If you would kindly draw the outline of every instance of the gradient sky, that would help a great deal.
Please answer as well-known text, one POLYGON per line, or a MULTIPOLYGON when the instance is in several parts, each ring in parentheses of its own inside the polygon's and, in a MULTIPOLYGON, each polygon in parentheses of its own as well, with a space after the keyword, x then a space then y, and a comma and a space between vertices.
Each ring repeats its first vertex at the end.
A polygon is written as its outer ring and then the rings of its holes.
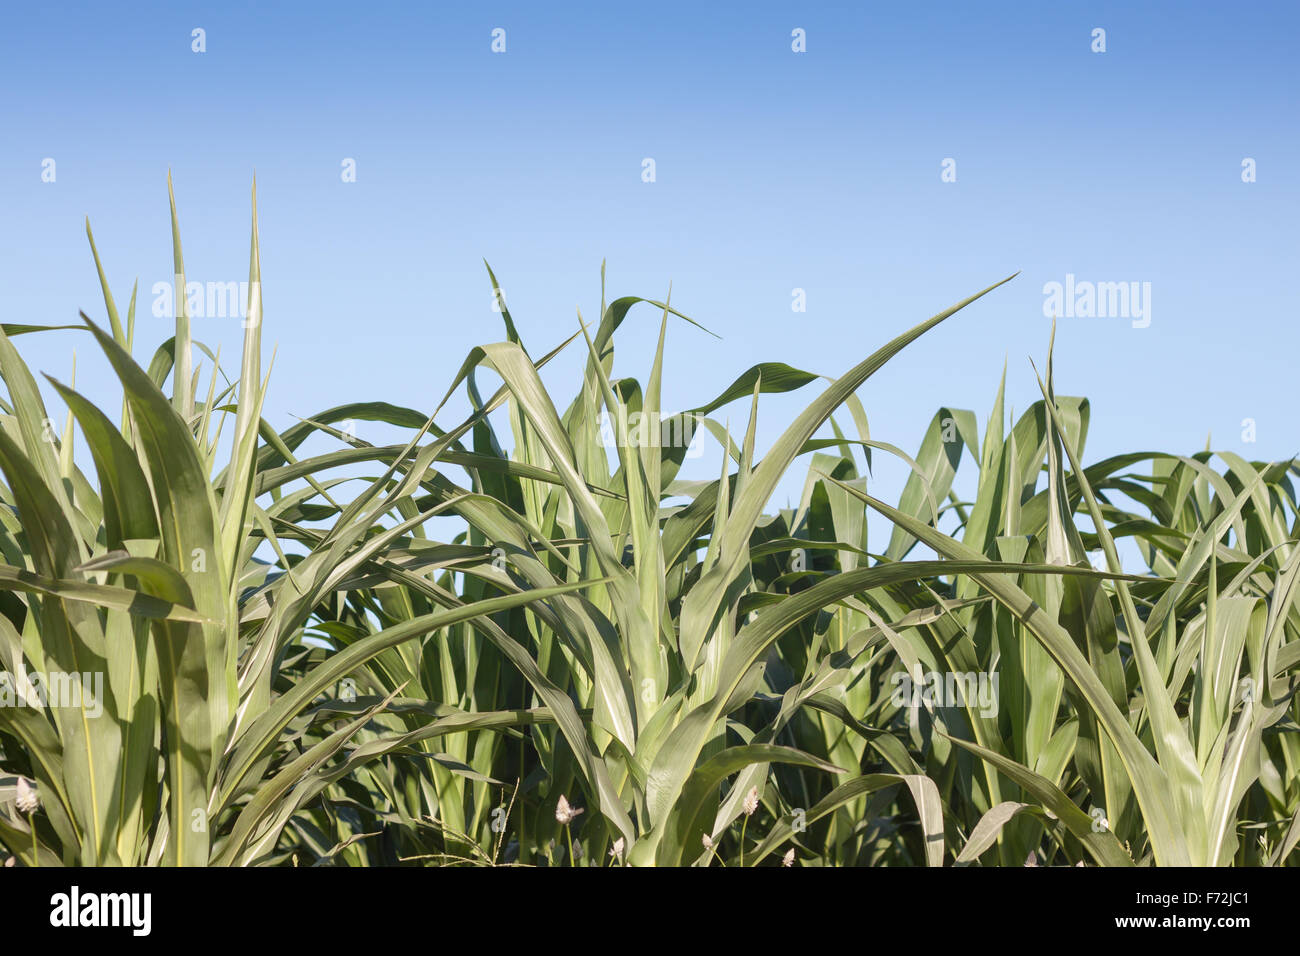
MULTIPOLYGON (((150 316, 151 285, 171 277, 166 171, 174 178, 189 279, 225 282, 247 278, 250 180, 258 178, 265 308, 264 355, 279 346, 265 415, 277 428, 343 401, 375 399, 432 411, 470 347, 504 337, 481 260, 492 263, 529 350, 541 355, 598 313, 600 261, 607 259, 609 295, 664 296, 722 338, 677 323, 669 334, 664 405, 701 405, 752 364, 769 359, 836 376, 899 332, 1018 269, 1022 275, 910 347, 861 390, 875 437, 914 451, 939 405, 975 410, 982 429, 1006 360, 1009 403, 1020 411, 1039 396, 1028 357, 1042 364, 1052 322, 1043 315, 1044 283, 1066 279, 1151 283, 1151 325, 1138 330, 1126 319, 1061 319, 1056 340, 1057 392, 1090 396, 1094 407, 1086 460, 1141 448, 1193 453, 1207 442, 1252 458, 1285 458, 1300 450, 1294 415, 1300 146, 1295 45, 1300 9, 1293 3, 559 4, 400 4, 369 3, 11 4, 0 43, 0 303, 3 322, 56 324, 105 315, 82 223, 87 214, 120 306, 140 279, 136 356, 145 363, 172 323, 150 316), (506 29, 507 53, 491 53, 491 30, 506 29), (807 53, 791 52, 793 28, 807 30, 807 53), (791 312, 793 288, 807 290, 807 313, 791 312), (642 158, 656 160, 657 182, 641 182, 642 158), (1256 160, 1258 182, 1242 183, 1244 157, 1256 160), (941 182, 941 162, 956 159, 957 182, 941 182), (356 159, 357 182, 341 182, 343 159, 356 159), (206 53, 191 52, 193 28, 206 30, 206 53), (41 182, 42 159, 56 160, 57 181, 41 182), (1095 27, 1106 29, 1106 53, 1090 51, 1095 27), (1256 420, 1257 442, 1242 442, 1242 419, 1256 420)), ((83 333, 24 336, 18 347, 34 368, 67 379, 75 346, 81 390, 111 396, 110 376, 83 333)), ((615 372, 645 379, 659 319, 648 306, 624 326, 615 372)), ((760 446, 771 441, 815 392, 806 390, 760 403, 760 446)), ((194 334, 237 364, 239 321, 196 318, 194 334)), ((567 406, 584 356, 576 346, 544 376, 567 406)), ((718 414, 743 429, 742 402, 718 414)))

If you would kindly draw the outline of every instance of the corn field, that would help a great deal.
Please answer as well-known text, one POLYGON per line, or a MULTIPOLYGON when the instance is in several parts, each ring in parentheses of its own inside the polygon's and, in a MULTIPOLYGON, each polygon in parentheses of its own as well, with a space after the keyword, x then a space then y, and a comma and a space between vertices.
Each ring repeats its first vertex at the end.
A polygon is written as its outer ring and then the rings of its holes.
MULTIPOLYGON (((1300 864, 1298 515, 1294 461, 1248 461, 1230 452, 1138 451, 1094 462, 1086 457, 1090 403, 1058 392, 1049 349, 1037 368, 1041 399, 1013 416, 994 374, 986 414, 942 406, 912 452, 872 438, 859 388, 890 359, 1008 278, 897 335, 829 381, 779 362, 761 363, 731 382, 701 383, 689 409, 664 408, 664 347, 670 328, 694 321, 669 302, 616 297, 564 341, 531 351, 504 306, 501 340, 472 350, 435 409, 409 409, 359 397, 277 432, 262 417, 268 389, 255 194, 246 325, 238 369, 225 370, 194 336, 182 301, 168 342, 136 342, 136 293, 122 311, 90 242, 104 298, 72 325, 5 325, 0 340, 0 672, 0 840, 8 866, 1279 866, 1300 864), (25 336, 67 335, 105 356, 122 388, 120 408, 30 368, 21 355, 25 336), (658 350, 621 359, 645 377, 614 377, 615 342, 633 311, 659 320, 658 350), (762 396, 799 390, 807 402, 767 449, 755 447, 762 396), (584 372, 563 395, 544 387, 539 371, 565 348, 585 356, 584 372), (686 435, 714 449, 722 466, 709 481, 682 478, 686 435), (897 459, 910 474, 896 501, 873 496, 872 460, 897 459), (351 420, 384 423, 404 440, 375 446, 341 426, 351 420), (778 484, 803 481, 798 505, 772 508, 778 484), (473 413, 455 421, 444 408, 462 394, 473 413)), ((174 272, 185 269, 173 199, 174 272)))

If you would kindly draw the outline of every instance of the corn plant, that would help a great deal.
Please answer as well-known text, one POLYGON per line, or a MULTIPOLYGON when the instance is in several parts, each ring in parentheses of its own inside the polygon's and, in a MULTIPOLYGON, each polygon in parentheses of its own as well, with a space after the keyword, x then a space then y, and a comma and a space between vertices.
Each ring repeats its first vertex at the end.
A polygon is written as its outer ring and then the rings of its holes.
MULTIPOLYGON (((549 798, 515 802, 521 835, 531 832, 533 845, 551 846, 560 836, 553 810, 565 792, 580 786, 605 822, 586 848, 586 858, 599 860, 617 842, 632 862, 680 863, 714 856, 703 848, 721 841, 773 764, 809 767, 824 775, 851 774, 832 799, 842 805, 906 785, 921 811, 917 861, 942 861, 943 829, 935 787, 896 739, 868 732, 872 755, 887 762, 884 772, 858 773, 864 746, 842 749, 847 768, 780 741, 794 715, 848 677, 851 663, 882 636, 880 629, 803 656, 796 685, 783 687, 783 706, 754 707, 771 648, 796 627, 855 594, 935 572, 935 561, 849 569, 794 594, 757 587, 754 570, 767 554, 805 543, 775 531, 761 510, 793 460, 827 445, 812 436, 839 406, 849 400, 865 433, 865 416, 852 391, 904 345, 958 310, 959 306, 904 334, 839 380, 793 424, 762 463, 754 463, 754 413, 740 445, 707 414, 735 398, 803 386, 815 377, 777 364, 754 367, 709 404, 667 417, 659 413, 664 338, 673 308, 662 302, 661 339, 646 387, 631 379, 612 380, 612 335, 639 299, 621 299, 605 307, 594 337, 582 328, 589 355, 581 392, 562 417, 543 388, 508 312, 504 312, 508 341, 474 351, 452 387, 465 383, 477 412, 449 435, 475 434, 475 448, 445 459, 468 470, 473 488, 461 488, 442 474, 427 483, 436 500, 449 501, 469 526, 464 543, 509 559, 481 563, 473 578, 507 590, 603 577, 606 583, 554 603, 555 614, 521 610, 509 633, 486 630, 485 643, 506 651, 552 716, 580 707, 569 719, 530 728, 549 798), (674 482, 687 446, 641 441, 628 433, 631 420, 683 434, 682 422, 703 425, 719 436, 734 471, 700 487, 674 482), (486 416, 505 399, 517 454, 508 460, 486 416), (505 385, 488 404, 480 401, 473 374, 479 366, 496 371, 505 385), (727 728, 727 717, 743 709, 750 711, 738 740, 727 728), (710 804, 723 781, 731 782, 722 807, 710 804), (690 495, 685 506, 665 507, 665 499, 690 495)), ((433 763, 401 813, 414 820, 421 805, 437 813, 462 842, 461 852, 492 845, 486 787, 477 786, 470 802, 464 778, 449 792, 433 763)), ((488 666, 497 690, 501 664, 465 633, 456 640, 461 672, 443 648, 425 690, 464 697, 483 688, 477 667, 488 666)), ((408 596, 385 603, 385 614, 413 614, 412 593, 431 589, 391 568, 382 579, 403 584, 408 596)), ((419 676, 409 665, 376 681, 375 694, 419 676)), ((494 756, 488 749, 473 768, 486 778, 494 756)), ((520 840, 520 858, 527 860, 531 849, 520 840)), ((520 788, 531 775, 520 765, 520 788)))
MULTIPOLYGON (((260 273, 255 198, 242 369, 238 381, 219 390, 220 372, 214 363, 205 399, 200 398, 183 295, 177 297, 176 336, 158 351, 146 372, 131 357, 135 295, 123 325, 106 281, 104 294, 111 332, 82 315, 84 329, 104 353, 122 386, 126 401, 120 426, 72 387, 50 380, 70 411, 63 431, 56 435, 35 380, 10 340, 13 328, 0 335, 0 373, 10 394, 0 426, 0 468, 5 480, 0 536, 5 588, 0 643, 10 687, 24 705, 0 707, 0 738, 11 795, 35 782, 42 813, 0 815, 0 839, 27 864, 238 864, 261 859, 273 850, 287 821, 382 702, 357 715, 317 709, 316 699, 372 657, 437 627, 544 598, 569 588, 510 595, 430 613, 373 635, 324 661, 302 661, 304 624, 327 595, 388 539, 372 536, 372 510, 383 514, 409 501, 409 485, 388 488, 391 469, 345 507, 309 554, 290 560, 276 528, 302 495, 267 495, 260 469, 259 431, 272 446, 284 447, 260 416, 266 384, 260 370, 260 273), (75 695, 42 693, 28 675, 62 675, 77 685, 75 695), (94 479, 77 468, 72 444, 78 428, 94 462, 94 479), (234 429, 225 466, 217 470, 220 428, 231 417, 234 429), (309 748, 294 744, 307 727, 323 731, 309 748), (274 552, 276 565, 258 558, 259 549, 274 552), (172 395, 161 389, 170 373, 172 395)), ((183 289, 183 262, 173 199, 175 272, 183 289)), ((405 745, 399 738, 370 743, 373 754, 405 745)))
MULTIPOLYGON (((0 370, 9 395, 0 418, 0 655, 25 706, 0 706, 0 841, 22 864, 411 865, 1293 865, 1300 836, 1296 462, 1249 462, 1229 452, 1139 452, 1083 464, 1092 406, 1056 393, 1050 343, 1038 400, 1017 417, 1005 408, 1005 371, 982 435, 974 412, 940 407, 914 455, 873 436, 858 389, 894 355, 1002 282, 906 331, 828 383, 761 453, 757 441, 761 397, 818 386, 820 375, 768 361, 667 414, 662 375, 670 326, 700 327, 667 300, 604 297, 596 320, 536 359, 503 305, 504 340, 473 349, 432 412, 363 399, 321 411, 281 432, 265 422, 256 197, 241 371, 230 383, 177 304, 176 333, 143 368, 133 360, 135 293, 123 323, 100 267, 108 329, 85 317, 75 327, 4 326, 0 370), (72 385, 50 381, 69 413, 58 431, 13 338, 87 334, 108 359, 125 394, 118 425, 72 385), (614 341, 625 321, 657 312, 659 339, 644 380, 615 374, 614 341), (587 359, 568 403, 557 402, 540 372, 571 346, 587 359), (44 700, 30 675, 106 675, 93 697, 44 700), (873 467, 897 460, 909 475, 894 505, 873 495, 873 467), (399 444, 375 445, 338 426, 349 420, 379 421, 407 433, 399 444), (683 478, 686 453, 708 440, 720 459, 716 479, 683 478), (769 502, 800 467, 804 491, 796 506, 772 510, 769 502), (462 388, 471 411, 460 421, 437 423, 462 388), (78 430, 95 470, 82 473, 73 441, 78 430), (741 430, 718 413, 748 400, 741 430), (884 541, 868 540, 870 513, 888 523, 884 541), (943 693, 914 692, 929 676, 949 681, 943 693)), ((173 200, 174 271, 184 273, 173 200)))

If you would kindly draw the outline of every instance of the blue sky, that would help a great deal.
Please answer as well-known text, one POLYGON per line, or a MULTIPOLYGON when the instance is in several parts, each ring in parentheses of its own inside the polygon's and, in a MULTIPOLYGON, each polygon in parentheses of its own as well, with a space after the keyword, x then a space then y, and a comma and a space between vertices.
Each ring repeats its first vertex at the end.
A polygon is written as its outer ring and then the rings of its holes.
MULTIPOLYGON (((105 315, 82 223, 88 215, 119 303, 141 281, 136 357, 145 363, 171 322, 151 317, 151 286, 171 275, 166 171, 174 177, 189 279, 222 282, 246 279, 250 180, 258 178, 267 347, 279 346, 266 415, 278 427, 343 401, 379 399, 432 411, 469 348, 503 337, 481 260, 492 263, 530 351, 540 355, 598 313, 600 261, 607 260, 610 295, 664 296, 722 338, 679 324, 669 332, 666 405, 702 404, 753 363, 772 360, 836 376, 900 331, 1018 269, 1021 276, 906 350, 861 390, 875 437, 914 451, 939 405, 975 410, 982 428, 1006 359, 1009 403, 1022 410, 1038 396, 1028 357, 1042 361, 1052 323, 1043 314, 1045 282, 1150 282, 1150 326, 1136 329, 1127 318, 1062 318, 1057 333, 1058 392, 1092 398, 1088 460, 1136 448, 1192 452, 1212 443, 1251 458, 1284 458, 1300 450, 1293 414, 1298 200, 1297 6, 1287 3, 589 4, 222 3, 26 4, 7 10, 0 59, 3 322, 54 324, 105 315), (807 52, 791 52, 792 29, 806 30, 807 52), (807 312, 791 312, 792 289, 806 290, 807 312), (490 51, 493 28, 506 30, 506 53, 490 51), (206 53, 191 52, 192 29, 206 30, 206 53), (1093 28, 1106 30, 1106 53, 1091 52, 1093 28), (1255 159, 1257 182, 1242 182, 1242 159, 1255 159), (1242 419, 1256 420, 1256 442, 1242 442, 1242 419), (344 159, 356 160, 356 183, 340 179, 344 159), (656 160, 656 182, 641 181, 645 157, 656 160), (956 160, 956 182, 941 181, 941 163, 956 160), (41 181, 45 158, 56 160, 56 181, 41 181)), ((76 347, 79 387, 95 396, 111 395, 110 377, 83 334, 59 333, 19 341, 30 364, 66 380, 76 347)), ((645 379, 658 319, 647 307, 624 327, 615 371, 645 379)), ((809 390, 761 402, 760 445, 773 439, 814 393, 809 390)), ((195 335, 234 359, 241 330, 237 319, 196 319, 195 335)), ((575 390, 582 354, 574 348, 545 377, 566 405, 575 390)))

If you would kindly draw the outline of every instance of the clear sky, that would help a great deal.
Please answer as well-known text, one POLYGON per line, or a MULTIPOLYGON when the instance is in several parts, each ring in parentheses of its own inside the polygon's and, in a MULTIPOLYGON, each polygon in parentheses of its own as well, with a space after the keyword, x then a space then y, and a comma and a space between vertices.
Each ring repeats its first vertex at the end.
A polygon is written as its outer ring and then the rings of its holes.
MULTIPOLYGON (((1207 440, 1251 458, 1285 458, 1300 450, 1295 414, 1297 231, 1300 161, 1296 3, 903 3, 405 4, 371 3, 64 3, 8 4, 0 37, 0 314, 5 322, 56 324, 105 315, 82 224, 87 214, 120 306, 140 280, 137 357, 145 364, 172 324, 151 314, 152 286, 172 273, 165 174, 173 171, 189 279, 223 283, 247 278, 249 186, 256 170, 260 202, 266 353, 279 346, 265 414, 277 428, 341 402, 373 398, 431 411, 471 346, 504 338, 481 260, 492 263, 530 351, 544 353, 598 312, 600 260, 607 259, 609 293, 671 299, 721 339, 679 323, 670 330, 664 404, 700 405, 752 364, 769 359, 836 376, 900 331, 1018 269, 1022 275, 905 351, 862 389, 874 436, 914 451, 939 405, 975 410, 982 428, 1006 359, 1009 403, 1022 410, 1039 395, 1027 357, 1041 360, 1048 342, 1047 282, 1134 282, 1150 290, 1146 328, 1125 317, 1062 317, 1057 336, 1058 392, 1093 399, 1088 460, 1127 450, 1199 451, 1207 440), (807 312, 792 312, 793 289, 805 289, 807 312), (806 31, 806 53, 791 50, 794 29, 806 31), (1242 441, 1244 418, 1255 420, 1256 442, 1242 441), (505 53, 491 51, 495 28, 505 30, 505 53), (1092 51, 1094 29, 1105 29, 1105 53, 1092 51), (643 182, 643 159, 655 160, 655 182, 643 182), (203 29, 206 52, 192 51, 194 29, 203 29), (43 160, 55 160, 55 181, 43 182, 43 160), (1243 182, 1244 159, 1254 159, 1255 182, 1243 182)), ((32 365, 66 380, 76 346, 82 390, 107 396, 108 374, 83 334, 24 336, 19 347, 32 365)), ((645 379, 659 317, 648 307, 625 327, 615 372, 645 379)), ((815 392, 809 389, 760 404, 760 445, 773 439, 815 392)), ((238 320, 203 318, 194 334, 237 364, 238 320)), ((545 378, 567 405, 583 355, 574 346, 545 378)), ((748 412, 740 403, 728 415, 738 429, 748 412)))

